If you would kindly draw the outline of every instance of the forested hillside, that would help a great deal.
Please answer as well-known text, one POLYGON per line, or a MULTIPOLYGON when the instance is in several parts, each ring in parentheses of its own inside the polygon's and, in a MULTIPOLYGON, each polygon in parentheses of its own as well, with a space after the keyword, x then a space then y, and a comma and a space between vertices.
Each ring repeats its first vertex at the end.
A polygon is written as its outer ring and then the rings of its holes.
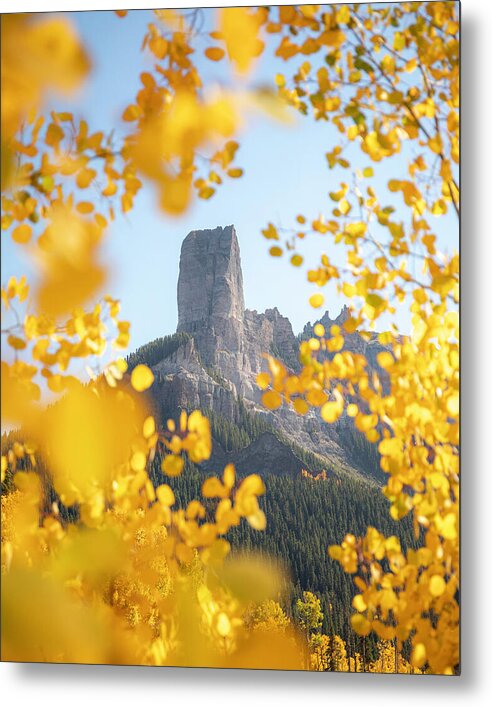
MULTIPOLYGON (((290 580, 285 588, 285 596, 281 602, 290 616, 296 601, 306 589, 320 596, 324 618, 322 630, 329 635, 338 635, 346 642, 348 655, 362 654, 362 639, 350 630, 351 601, 356 592, 352 579, 328 556, 328 545, 341 542, 348 532, 362 536, 369 525, 386 534, 399 537, 404 548, 417 546, 409 519, 399 522, 392 521, 388 513, 388 503, 382 496, 376 484, 357 479, 332 477, 318 481, 305 477, 288 478, 269 475, 265 477, 266 493, 260 504, 268 517, 266 531, 259 532, 244 524, 230 530, 227 537, 236 553, 254 549, 284 563, 290 580)), ((205 475, 194 465, 187 461, 183 475, 169 481, 179 505, 184 506, 199 495, 205 475)), ((158 453, 153 461, 150 476, 155 485, 162 482, 161 457, 158 453)), ((368 659, 375 659, 377 636, 371 635, 366 638, 365 652, 368 659)))

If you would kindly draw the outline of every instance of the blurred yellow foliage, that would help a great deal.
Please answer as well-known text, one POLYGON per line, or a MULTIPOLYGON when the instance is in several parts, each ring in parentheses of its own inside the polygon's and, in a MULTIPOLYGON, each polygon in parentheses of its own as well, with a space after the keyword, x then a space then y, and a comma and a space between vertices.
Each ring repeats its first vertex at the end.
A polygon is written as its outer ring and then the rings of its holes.
MULTIPOLYGON (((2 330, 10 360, 2 362, 2 417, 26 437, 2 452, 2 481, 13 476, 14 491, 2 495, 2 656, 8 660, 228 666, 453 673, 459 662, 459 403, 459 256, 440 254, 431 220, 459 210, 459 122, 458 5, 453 2, 402 3, 387 6, 292 6, 221 9, 204 51, 209 60, 227 62, 244 78, 242 92, 206 90, 194 59, 201 38, 191 14, 156 9, 142 43, 154 62, 123 111, 120 137, 95 130, 68 111, 44 111, 47 95, 76 91, 88 74, 91 62, 68 19, 14 14, 2 16, 2 230, 35 271, 35 284, 12 276, 1 290, 2 305, 14 323, 2 330), (390 162, 404 150, 411 155, 407 174, 388 180, 389 204, 370 184, 375 170, 366 166, 331 192, 332 210, 311 219, 300 213, 291 232, 269 222, 262 235, 276 243, 269 252, 298 268, 305 262, 297 247, 310 234, 320 234, 345 251, 345 263, 335 265, 325 253, 306 279, 321 289, 333 281, 352 304, 349 318, 328 333, 318 324, 313 338, 299 345, 300 372, 294 374, 272 356, 258 380, 264 405, 273 410, 287 403, 303 416, 315 407, 328 425, 346 413, 370 442, 378 444, 393 519, 411 515, 421 548, 403 552, 397 539, 370 528, 362 539, 350 534, 329 552, 356 581, 352 626, 361 636, 373 631, 380 637, 379 659, 368 665, 360 656, 348 660, 340 637, 313 634, 307 643, 272 604, 257 614, 250 606, 277 598, 281 579, 251 558, 230 557, 226 532, 244 519, 257 531, 265 530, 267 520, 258 500, 266 490, 257 473, 238 481, 232 465, 203 482, 202 497, 179 509, 172 489, 166 482, 154 487, 147 470, 159 444, 164 451, 163 472, 172 478, 184 472, 186 458, 197 464, 211 455, 210 423, 198 410, 161 429, 140 394, 152 386, 153 371, 145 366, 128 373, 126 362, 118 358, 103 366, 99 357, 129 345, 130 323, 119 318, 120 302, 100 292, 109 278, 101 251, 115 212, 129 213, 145 180, 155 185, 161 209, 170 214, 184 213, 194 195, 209 200, 226 178, 239 179, 243 172, 235 163, 244 111, 253 107, 283 120, 286 107, 335 125, 341 141, 326 151, 328 168, 349 169, 358 146, 365 162, 390 162), (405 305, 411 314, 412 332, 404 337, 394 325, 378 339, 387 349, 378 356, 379 369, 371 372, 365 354, 345 351, 345 340, 357 331, 369 341, 377 321, 405 305), (295 68, 275 77, 278 96, 250 87, 245 78, 267 43, 286 64, 295 56, 295 68), (74 364, 87 362, 88 384, 73 374, 74 364), (54 401, 48 409, 41 401, 42 378, 54 401), (402 643, 408 639, 412 646, 410 664, 401 657, 402 643), (52 478, 41 478, 36 459, 44 460, 52 478), (73 509, 72 521, 61 516, 58 501, 73 509), (276 626, 272 631, 250 630, 254 622, 276 626), (260 597, 259 576, 272 579, 260 597), (319 70, 313 68, 315 54, 324 60, 319 70), (52 483, 57 501, 46 495, 52 483)), ((310 299, 312 307, 321 308, 325 297, 319 290, 310 299)))

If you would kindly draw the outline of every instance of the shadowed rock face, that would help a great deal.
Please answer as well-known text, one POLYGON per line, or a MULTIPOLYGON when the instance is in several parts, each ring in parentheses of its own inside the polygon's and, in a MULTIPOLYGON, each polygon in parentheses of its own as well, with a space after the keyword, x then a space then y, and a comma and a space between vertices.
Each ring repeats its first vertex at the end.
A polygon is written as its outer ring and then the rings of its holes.
MULTIPOLYGON (((311 410, 302 418, 286 405, 276 411, 266 411, 261 404, 261 393, 256 384, 256 374, 267 369, 264 353, 279 357, 291 370, 299 370, 298 355, 298 340, 288 319, 280 314, 277 308, 269 309, 262 313, 245 309, 239 243, 233 225, 209 230, 199 230, 190 232, 182 244, 178 285, 178 332, 188 332, 193 339, 153 367, 156 381, 152 391, 163 409, 186 408, 210 409, 222 416, 237 422, 237 402, 240 397, 249 411, 263 416, 289 440, 336 463, 338 467, 353 471, 353 464, 339 443, 338 425, 328 426, 322 422, 317 411, 311 410)), ((262 456, 269 471, 275 468, 275 458, 279 461, 278 474, 291 473, 300 463, 282 443, 272 443, 271 434, 252 444, 251 452, 256 463, 262 456)), ((365 353, 371 361, 382 348, 376 341, 367 343, 357 334, 351 334, 346 339, 347 348, 357 353, 365 353)), ((333 321, 326 311, 321 320, 327 331, 334 324, 343 324, 349 312, 344 307, 339 316, 333 321)), ((234 461, 247 468, 248 454, 247 450, 234 461)), ((315 326, 309 323, 304 328, 302 336, 309 339, 315 326)))

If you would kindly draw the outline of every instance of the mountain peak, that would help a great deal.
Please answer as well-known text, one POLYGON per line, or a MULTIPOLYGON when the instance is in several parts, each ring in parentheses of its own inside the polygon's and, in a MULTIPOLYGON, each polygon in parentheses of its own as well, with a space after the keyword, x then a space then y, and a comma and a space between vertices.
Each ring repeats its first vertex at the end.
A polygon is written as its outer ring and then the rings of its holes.
POLYGON ((239 245, 234 225, 223 227, 191 231, 184 239, 181 250, 178 284, 178 324, 177 331, 186 331, 192 333, 212 319, 227 319, 231 318, 242 319, 244 312, 244 297, 239 245))

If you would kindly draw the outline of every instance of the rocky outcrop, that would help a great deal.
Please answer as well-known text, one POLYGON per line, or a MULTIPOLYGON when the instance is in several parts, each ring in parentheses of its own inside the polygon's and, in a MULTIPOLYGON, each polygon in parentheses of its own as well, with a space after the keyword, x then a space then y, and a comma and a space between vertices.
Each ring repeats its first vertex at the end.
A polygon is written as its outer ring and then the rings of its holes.
POLYGON ((296 339, 289 320, 281 315, 277 308, 267 310, 262 314, 244 308, 243 286, 239 244, 233 225, 212 230, 192 231, 184 240, 181 251, 178 285, 178 332, 186 332, 192 335, 201 359, 205 366, 215 370, 230 383, 235 394, 244 398, 259 402, 259 393, 255 383, 257 374, 266 368, 264 353, 272 353, 282 357, 294 367, 297 363, 296 339))
MULTIPOLYGON (((237 422, 239 398, 250 412, 260 416, 282 434, 282 438, 321 456, 339 468, 353 470, 353 460, 340 443, 338 425, 328 426, 321 421, 318 411, 312 409, 302 418, 285 406, 277 411, 266 411, 261 404, 261 393, 256 384, 256 375, 266 369, 265 353, 279 357, 291 370, 298 370, 298 340, 288 319, 276 308, 268 309, 263 313, 245 309, 239 242, 233 225, 209 230, 199 230, 190 232, 182 244, 178 285, 178 332, 187 332, 191 337, 169 356, 153 366, 156 381, 151 392, 162 410, 202 408, 211 410, 229 420, 237 422)), ((297 472, 301 463, 288 447, 272 435, 264 435, 234 457, 239 469, 263 461, 264 469, 280 474, 297 472)), ((368 354, 374 359, 381 347, 376 340, 368 342, 356 333, 346 336, 346 347, 353 351, 368 354)), ((333 321, 327 311, 320 320, 328 333, 333 324, 341 325, 350 313, 345 306, 333 321)), ((302 339, 313 336, 314 324, 309 323, 303 328, 302 339)))
POLYGON ((223 227, 212 230, 191 231, 183 242, 181 250, 178 284, 178 322, 177 331, 193 331, 198 324, 210 319, 241 320, 244 313, 244 303, 242 273, 240 259, 239 245, 234 226, 223 227))

